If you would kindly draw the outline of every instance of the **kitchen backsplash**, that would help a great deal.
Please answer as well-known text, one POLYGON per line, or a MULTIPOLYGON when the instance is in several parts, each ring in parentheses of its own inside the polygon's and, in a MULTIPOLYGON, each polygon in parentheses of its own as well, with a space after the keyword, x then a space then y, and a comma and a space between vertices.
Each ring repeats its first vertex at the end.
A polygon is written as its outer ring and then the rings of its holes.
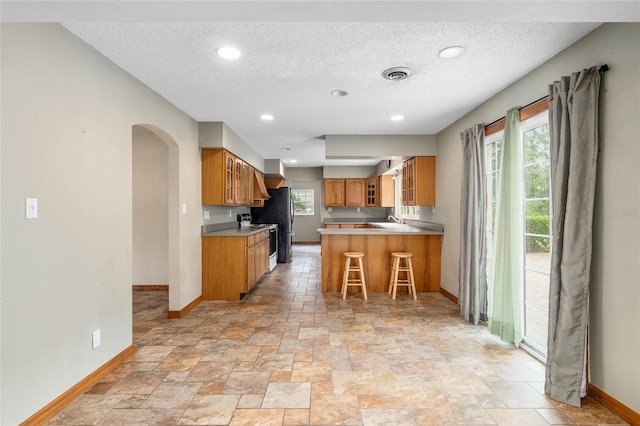
POLYGON ((246 213, 251 213, 250 208, 246 207, 217 206, 208 206, 202 206, 203 222, 204 225, 218 224, 220 223, 233 222, 237 221, 237 214, 246 213), (209 218, 206 218, 208 212, 209 218))
POLYGON ((386 217, 389 213, 387 213, 388 208, 379 208, 373 207, 361 208, 359 213, 357 208, 334 207, 330 213, 324 206, 322 210, 322 219, 331 218, 353 218, 362 219, 386 217))

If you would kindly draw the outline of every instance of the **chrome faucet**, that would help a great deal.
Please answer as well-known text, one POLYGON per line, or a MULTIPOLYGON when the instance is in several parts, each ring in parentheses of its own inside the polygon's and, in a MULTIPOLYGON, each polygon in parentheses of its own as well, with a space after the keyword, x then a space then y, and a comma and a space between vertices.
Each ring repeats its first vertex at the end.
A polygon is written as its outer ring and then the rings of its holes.
POLYGON ((401 224, 403 224, 403 218, 396 218, 395 216, 391 215, 389 215, 387 219, 393 220, 395 222, 401 224))

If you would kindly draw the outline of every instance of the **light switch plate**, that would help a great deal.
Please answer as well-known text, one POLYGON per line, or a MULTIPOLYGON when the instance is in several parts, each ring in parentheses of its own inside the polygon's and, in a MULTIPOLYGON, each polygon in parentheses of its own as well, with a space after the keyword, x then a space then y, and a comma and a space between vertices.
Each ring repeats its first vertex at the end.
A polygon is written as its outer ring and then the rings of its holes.
POLYGON ((92 349, 96 349, 101 344, 101 340, 100 329, 99 329, 92 332, 92 349))
POLYGON ((187 214, 187 205, 188 204, 184 203, 182 205, 182 214, 187 214))
POLYGON ((26 203, 25 208, 26 206, 25 218, 30 220, 34 219, 37 219, 38 211, 38 199, 36 198, 26 198, 26 203))

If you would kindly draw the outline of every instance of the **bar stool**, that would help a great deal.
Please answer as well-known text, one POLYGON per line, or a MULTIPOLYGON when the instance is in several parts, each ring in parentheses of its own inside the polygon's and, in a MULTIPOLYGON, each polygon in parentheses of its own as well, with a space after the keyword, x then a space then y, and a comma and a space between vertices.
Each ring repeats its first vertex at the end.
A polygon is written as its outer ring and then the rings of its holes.
POLYGON ((367 293, 362 258, 364 257, 364 253, 360 252, 344 252, 345 259, 345 263, 342 287, 341 291, 343 299, 346 299, 347 291, 348 286, 361 286, 364 299, 367 300, 367 293), (350 278, 350 272, 356 272, 357 276, 353 278, 350 278), (352 266, 352 259, 357 260, 356 264, 352 266))
POLYGON ((392 299, 395 300, 398 286, 407 286, 408 288, 409 294, 413 294, 413 299, 417 301, 417 295, 412 265, 412 261, 413 253, 401 252, 395 252, 391 253, 393 261, 388 293, 392 295, 392 299), (399 276, 400 271, 405 273, 405 278, 400 280, 399 276), (401 265, 401 260, 405 261, 401 265))

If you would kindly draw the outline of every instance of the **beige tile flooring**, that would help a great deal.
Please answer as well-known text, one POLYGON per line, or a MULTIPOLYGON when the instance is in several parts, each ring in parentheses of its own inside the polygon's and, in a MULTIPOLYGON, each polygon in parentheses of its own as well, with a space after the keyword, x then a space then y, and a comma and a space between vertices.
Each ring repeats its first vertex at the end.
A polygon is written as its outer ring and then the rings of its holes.
POLYGON ((558 424, 625 424, 621 419, 590 399, 586 399, 581 410, 551 401, 542 394, 544 366, 522 350, 501 343, 483 328, 462 322, 456 305, 437 293, 422 293, 415 302, 403 291, 394 302, 385 294, 373 294, 366 303, 358 293, 343 301, 338 294, 321 294, 319 246, 294 246, 294 262, 279 265, 242 302, 202 302, 182 319, 167 320, 167 292, 134 292, 134 343, 138 351, 116 370, 50 420, 49 425, 397 425, 464 424, 537 425, 558 424))

